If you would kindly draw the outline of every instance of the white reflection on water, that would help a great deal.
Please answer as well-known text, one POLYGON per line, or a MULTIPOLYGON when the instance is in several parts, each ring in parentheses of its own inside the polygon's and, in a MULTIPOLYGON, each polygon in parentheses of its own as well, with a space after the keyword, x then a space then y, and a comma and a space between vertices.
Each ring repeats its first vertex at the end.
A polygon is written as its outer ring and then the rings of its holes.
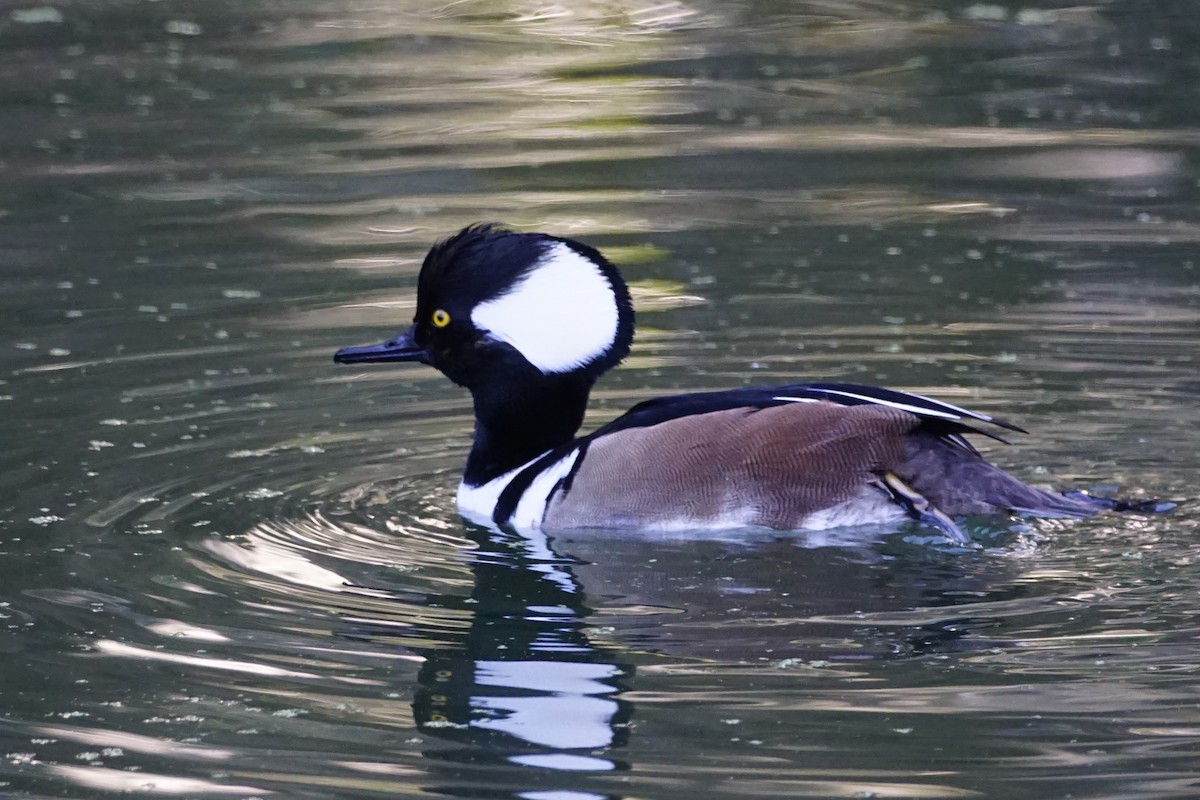
POLYGON ((301 554, 267 542, 257 541, 247 546, 222 540, 209 540, 204 543, 206 549, 213 555, 236 567, 273 576, 289 583, 315 588, 323 591, 338 592, 344 591, 348 582, 346 578, 333 571, 314 564, 301 554))
POLYGON ((535 661, 476 661, 476 683, 481 686, 494 686, 539 692, 538 696, 472 696, 471 704, 494 714, 493 718, 472 722, 478 727, 503 731, 532 744, 565 749, 602 747, 611 744, 613 737, 611 724, 618 710, 617 702, 595 695, 611 695, 614 689, 611 683, 621 672, 612 664, 535 661))
POLYGON ((124 751, 191 759, 220 761, 234 758, 235 750, 173 741, 168 739, 110 730, 77 728, 59 725, 39 725, 30 729, 42 736, 57 738, 97 747, 117 747, 124 751))
POLYGON ((1167 180, 1184 178, 1184 156, 1177 152, 1162 152, 1148 149, 1115 147, 1102 149, 1069 147, 1031 153, 1011 154, 996 158, 980 158, 963 168, 964 174, 1008 180, 1016 178, 1031 178, 1086 181, 1105 180, 1167 180))
POLYGON ((194 667, 268 677, 311 680, 322 679, 358 685, 383 685, 378 681, 337 676, 332 676, 286 669, 269 665, 229 659, 192 656, 159 650, 152 650, 109 640, 99 640, 92 646, 103 655, 149 661, 166 662, 188 667, 194 667))
POLYGON ((555 791, 537 791, 523 792, 518 796, 526 800, 606 800, 605 796, 586 792, 582 792, 567 790, 559 790, 555 791))
POLYGON ((171 795, 209 794, 240 795, 256 794, 267 795, 275 793, 260 787, 222 783, 143 772, 130 772, 106 768, 57 765, 49 767, 49 772, 81 787, 105 791, 171 795))
POLYGON ((545 753, 513 756, 508 760, 518 764, 562 771, 601 772, 609 771, 615 768, 613 762, 603 759, 566 753, 545 753))
POLYGON ((215 643, 220 642, 230 642, 229 637, 209 628, 202 627, 176 620, 158 620, 147 624, 143 626, 148 630, 159 635, 167 637, 174 637, 215 643))

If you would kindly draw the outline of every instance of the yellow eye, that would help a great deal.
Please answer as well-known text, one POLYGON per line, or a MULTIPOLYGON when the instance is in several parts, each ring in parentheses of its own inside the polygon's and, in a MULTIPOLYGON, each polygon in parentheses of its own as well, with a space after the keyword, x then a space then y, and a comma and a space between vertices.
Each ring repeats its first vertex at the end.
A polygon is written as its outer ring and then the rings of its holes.
POLYGON ((433 325, 437 328, 444 328, 450 323, 451 319, 450 315, 444 309, 438 309, 433 312, 431 319, 433 325))

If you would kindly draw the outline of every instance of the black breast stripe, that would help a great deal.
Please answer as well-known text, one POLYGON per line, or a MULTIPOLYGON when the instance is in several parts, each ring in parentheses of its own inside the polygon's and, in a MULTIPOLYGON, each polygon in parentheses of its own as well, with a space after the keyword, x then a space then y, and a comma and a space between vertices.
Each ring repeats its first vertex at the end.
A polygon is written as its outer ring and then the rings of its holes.
MULTIPOLYGON (((506 524, 515 512, 524 494, 540 474, 553 464, 569 455, 577 445, 575 441, 549 451, 514 476, 500 494, 492 515, 493 522, 498 525, 506 524)), ((550 494, 563 484, 561 480, 550 494)))

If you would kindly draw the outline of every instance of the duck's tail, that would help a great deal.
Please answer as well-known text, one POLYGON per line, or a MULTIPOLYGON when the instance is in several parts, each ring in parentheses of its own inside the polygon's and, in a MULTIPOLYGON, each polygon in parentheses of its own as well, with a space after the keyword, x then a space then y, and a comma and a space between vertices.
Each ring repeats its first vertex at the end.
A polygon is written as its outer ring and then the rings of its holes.
POLYGON ((1177 503, 1158 499, 1113 498, 1091 495, 1080 490, 1071 490, 1061 493, 1063 497, 1070 499, 1078 499, 1091 503, 1096 511, 1112 511, 1120 513, 1156 514, 1169 512, 1177 507, 1177 503))
POLYGON ((1031 486, 986 461, 981 455, 950 440, 934 436, 915 436, 910 439, 908 458, 898 473, 910 485, 944 513, 951 516, 1005 512, 1012 512, 1048 517, 1082 517, 1105 511, 1137 513, 1163 513, 1176 507, 1175 503, 1154 499, 1131 499, 1099 497, 1075 490, 1060 493, 1031 486))

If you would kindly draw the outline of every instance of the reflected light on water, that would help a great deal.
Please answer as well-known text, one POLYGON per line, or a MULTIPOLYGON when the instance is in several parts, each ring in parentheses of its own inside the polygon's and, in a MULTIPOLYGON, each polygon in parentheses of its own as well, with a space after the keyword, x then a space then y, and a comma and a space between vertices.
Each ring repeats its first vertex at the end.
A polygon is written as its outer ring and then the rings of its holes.
MULTIPOLYGON (((576 772, 606 772, 617 768, 613 762, 603 759, 566 753, 547 753, 510 756, 511 763, 559 771, 576 772)), ((534 739, 530 739, 534 743, 540 743, 534 739)))
POLYGON ((618 710, 616 702, 595 696, 613 694, 612 680, 620 673, 613 665, 561 662, 514 661, 510 662, 494 662, 478 661, 476 665, 476 681, 481 686, 496 686, 537 692, 537 696, 515 697, 511 696, 477 697, 472 700, 475 706, 491 714, 492 718, 475 722, 480 728, 504 731, 532 744, 560 749, 599 748, 611 744, 613 739, 611 725, 618 710))
POLYGON ((79 787, 102 791, 143 794, 178 795, 207 794, 216 795, 273 795, 272 791, 258 787, 143 772, 130 772, 100 767, 82 767, 57 765, 48 767, 47 771, 79 787))
POLYGON ((558 790, 554 791, 535 791, 523 792, 518 796, 526 800, 607 800, 606 796, 585 792, 574 791, 566 790, 558 790))
POLYGON ((40 725, 31 729, 40 735, 72 741, 97 747, 118 747, 125 751, 167 756, 177 758, 219 761, 231 759, 236 752, 232 749, 178 742, 167 739, 111 730, 92 729, 54 725, 40 725))
POLYGON ((328 592, 341 592, 347 589, 348 580, 334 571, 316 565, 298 553, 266 542, 257 542, 247 545, 217 540, 208 540, 205 544, 206 549, 214 556, 238 568, 269 575, 289 583, 313 588, 328 592))
POLYGON ((145 624, 146 629, 161 636, 214 643, 227 642, 231 641, 228 637, 215 630, 201 627, 177 620, 159 620, 145 624))
POLYGON ((964 170, 966 174, 1004 179, 1038 178, 1054 180, 1178 180, 1183 178, 1183 157, 1182 153, 1118 147, 1099 149, 1083 149, 1065 147, 1043 152, 1007 155, 997 159, 978 159, 964 170))
POLYGON ((109 640, 98 640, 91 645, 95 651, 103 655, 136 660, 164 662, 184 666, 267 677, 306 680, 322 679, 357 685, 379 685, 378 681, 340 676, 321 676, 316 673, 291 670, 264 664, 229 659, 192 656, 160 650, 152 650, 109 640))

